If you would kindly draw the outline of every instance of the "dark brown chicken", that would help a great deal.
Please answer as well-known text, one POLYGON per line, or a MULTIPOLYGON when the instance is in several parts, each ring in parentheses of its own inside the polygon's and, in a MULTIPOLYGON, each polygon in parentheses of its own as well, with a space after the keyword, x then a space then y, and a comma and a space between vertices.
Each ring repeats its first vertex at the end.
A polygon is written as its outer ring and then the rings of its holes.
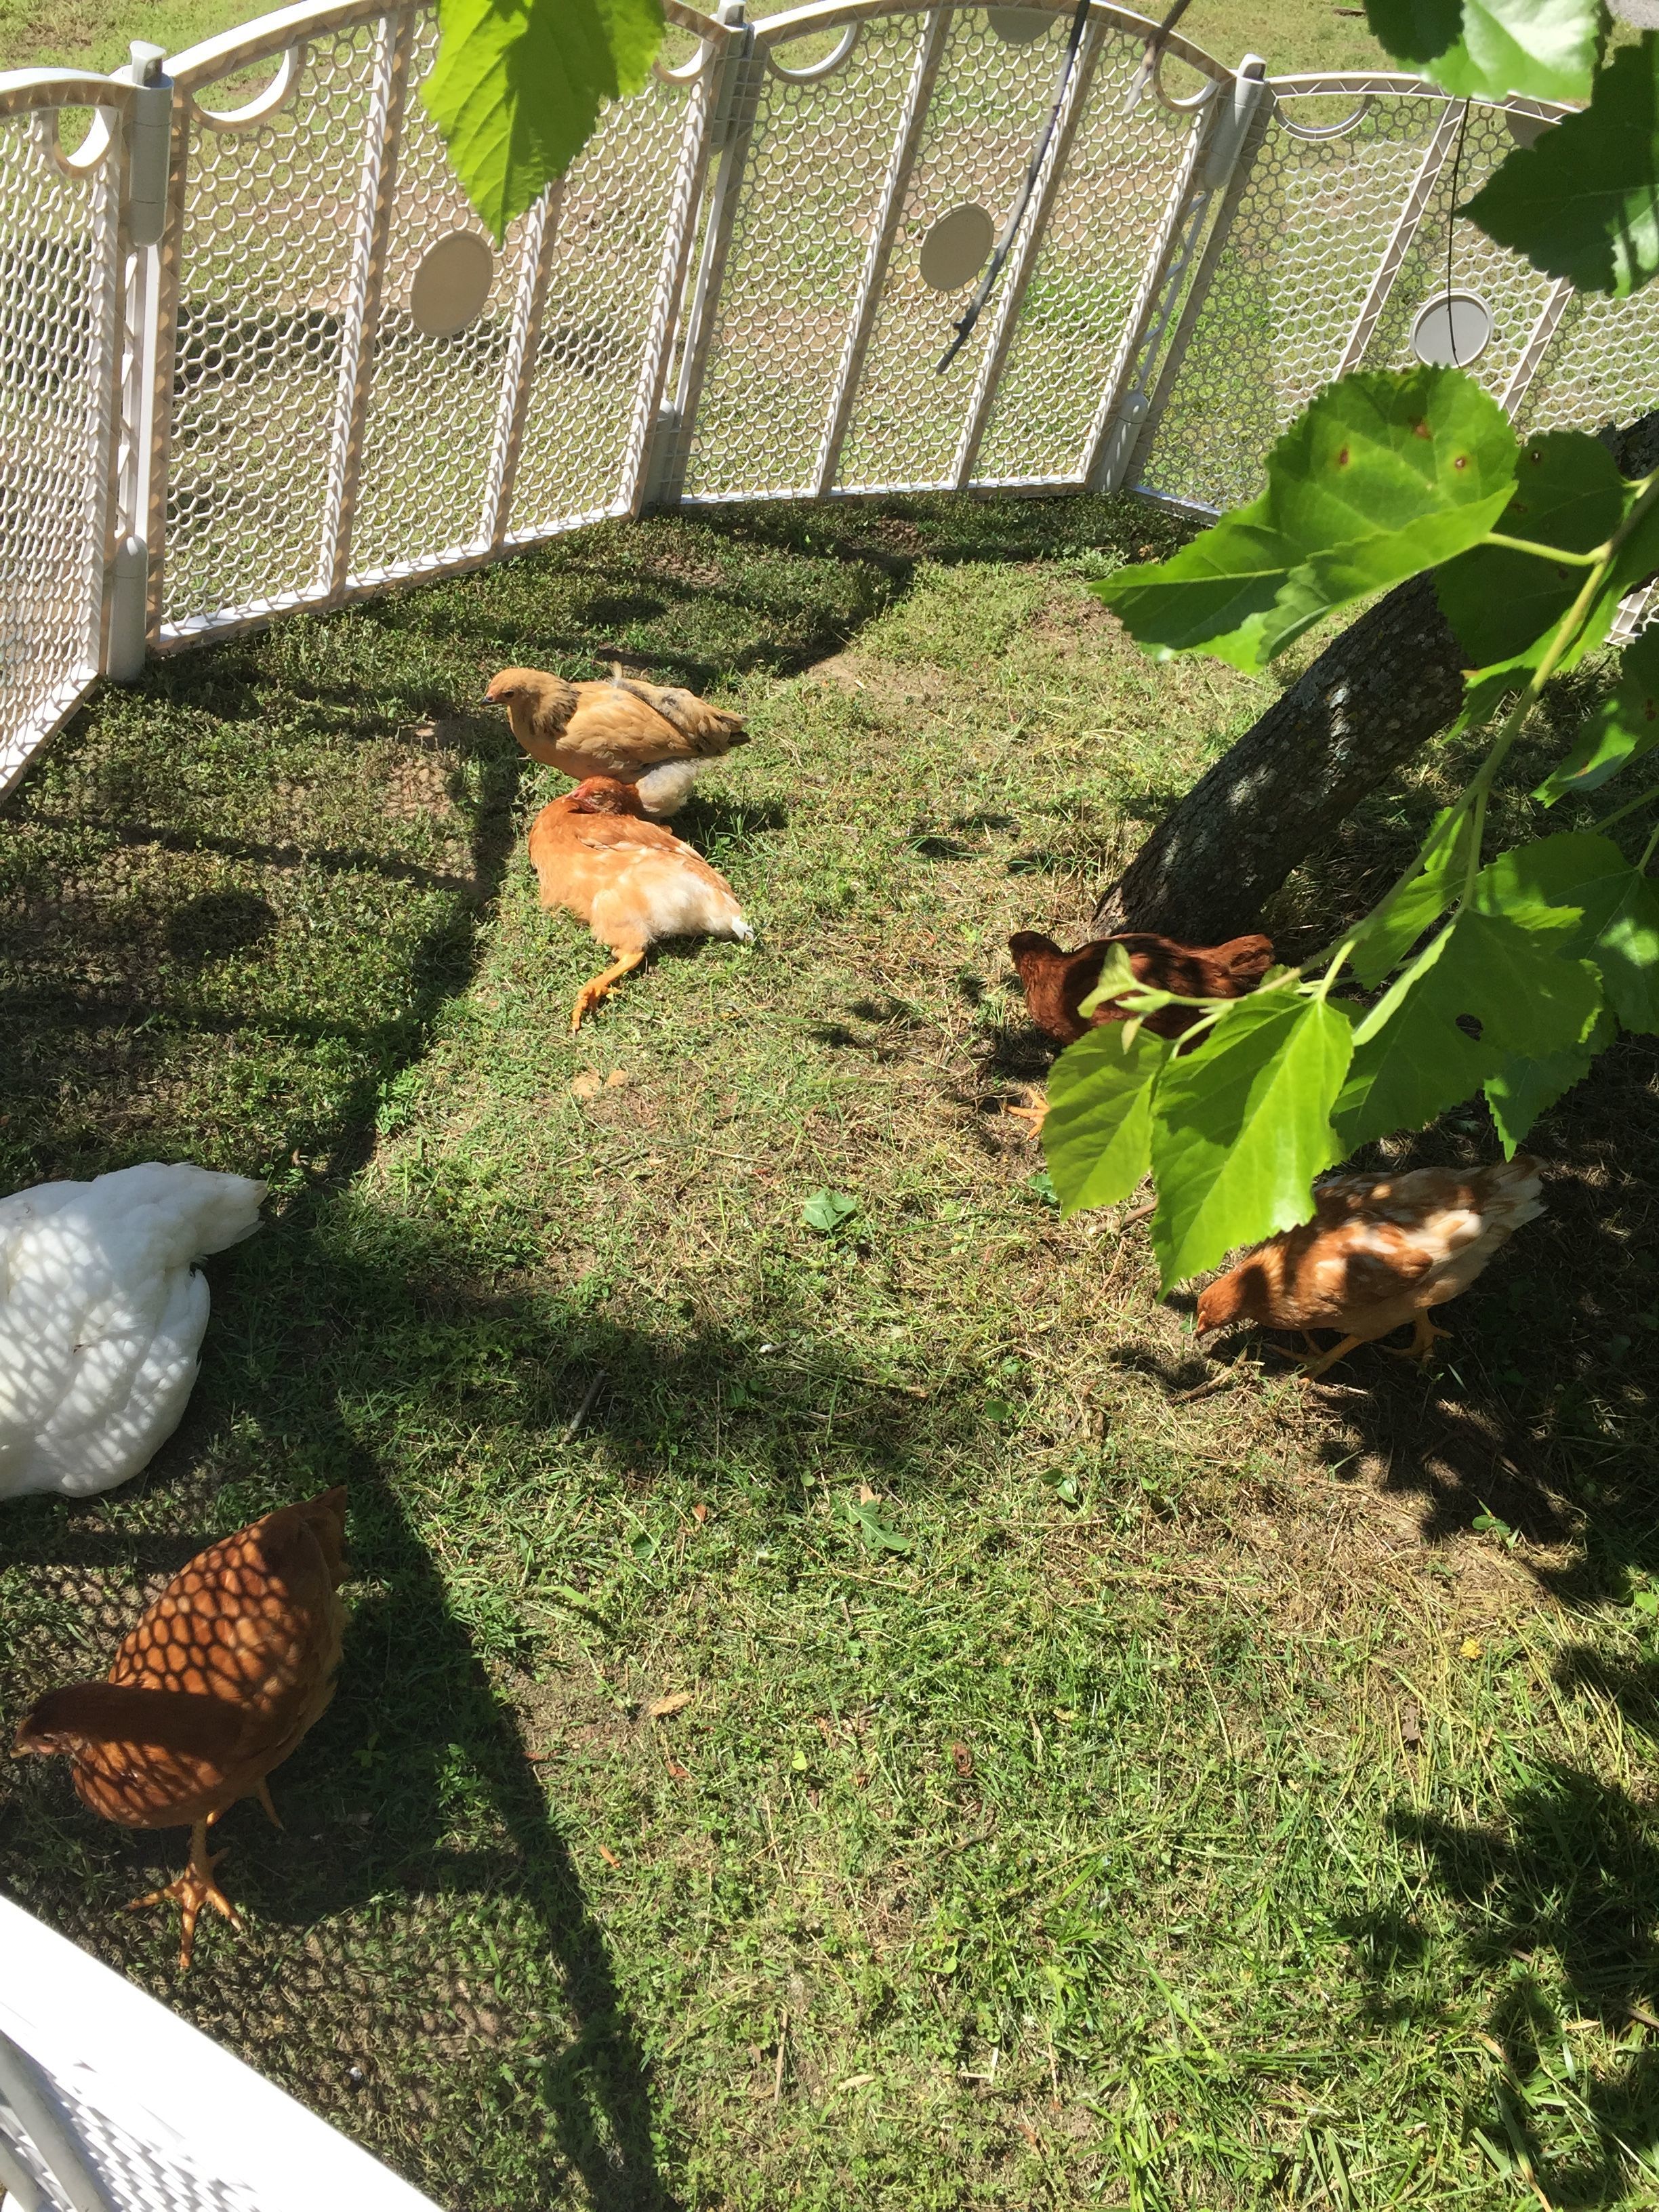
POLYGON ((165 1888, 134 1900, 131 1909, 171 1900, 182 1907, 181 1969, 189 1966, 197 1917, 205 1904, 240 1929, 240 1917, 215 1881, 206 1830, 243 1796, 257 1796, 276 1826, 265 1777, 293 1752, 332 1698, 344 1613, 336 1593, 343 1577, 345 1491, 338 1487, 312 1500, 280 1510, 200 1553, 173 1580, 122 1643, 106 1679, 70 1684, 44 1694, 19 1728, 16 1753, 68 1755, 76 1792, 99 1815, 131 1827, 191 1826, 191 1861, 186 1871, 165 1888))
POLYGON ((486 702, 505 706, 514 737, 526 753, 578 781, 599 776, 638 784, 645 813, 659 818, 676 812, 703 767, 749 739, 739 718, 678 687, 659 687, 614 669, 611 680, 571 684, 555 675, 524 668, 509 668, 496 674, 485 690, 486 702))
MULTIPOLYGON (((1129 933, 1087 943, 1068 953, 1037 932, 1022 931, 1010 938, 1009 946, 1033 1024, 1058 1042, 1068 1045, 1084 1036, 1091 1025, 1128 1018, 1120 1006, 1104 1006, 1085 1019, 1077 1010, 1097 983, 1108 953, 1113 945, 1122 946, 1138 981, 1191 998, 1237 998, 1252 991, 1273 962, 1272 941, 1261 935, 1245 935, 1213 947, 1189 947, 1151 933, 1129 933)), ((1145 1029, 1164 1038, 1180 1037, 1200 1016, 1198 1009, 1172 1005, 1146 1017, 1145 1029)))

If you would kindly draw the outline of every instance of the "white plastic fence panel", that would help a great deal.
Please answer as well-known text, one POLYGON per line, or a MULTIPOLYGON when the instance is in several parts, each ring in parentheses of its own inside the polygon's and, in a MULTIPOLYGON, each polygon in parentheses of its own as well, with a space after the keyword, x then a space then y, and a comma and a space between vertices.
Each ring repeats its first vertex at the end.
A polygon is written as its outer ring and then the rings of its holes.
POLYGON ((76 72, 28 70, 0 80, 0 793, 84 695, 97 673, 113 463, 112 426, 119 363, 117 309, 120 116, 112 105, 88 109, 89 100, 115 100, 125 90, 76 72))
MULTIPOLYGON (((33 2062, 32 2078, 115 2212, 437 2212, 431 2201, 166 2008, 10 1903, 0 1898, 0 2031, 33 2062)), ((52 2154, 29 2136, 14 2115, 0 2118, 0 2142, 55 2212, 75 2212, 69 2192, 52 2179, 52 2154)))

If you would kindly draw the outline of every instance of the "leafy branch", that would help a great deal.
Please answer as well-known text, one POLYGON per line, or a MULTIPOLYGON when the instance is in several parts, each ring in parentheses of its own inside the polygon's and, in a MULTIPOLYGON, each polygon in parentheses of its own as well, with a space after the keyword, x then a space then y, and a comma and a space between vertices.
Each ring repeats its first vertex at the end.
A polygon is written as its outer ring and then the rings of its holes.
MULTIPOLYGON (((1431 369, 1349 378, 1322 393, 1274 448, 1261 497, 1155 568, 1127 570, 1095 588, 1141 641, 1158 654, 1202 648, 1244 666, 1261 666, 1322 614, 1410 574, 1434 568, 1442 605, 1472 658, 1461 727, 1493 726, 1483 760, 1386 895, 1334 945, 1303 966, 1274 970, 1247 1000, 1191 999, 1139 985, 1122 957, 1109 962, 1087 1009, 1117 1012, 1055 1064, 1043 1139, 1064 1210, 1115 1202, 1151 1171, 1158 1188, 1152 1236, 1165 1285, 1213 1265, 1236 1245, 1308 1218, 1313 1177, 1365 1141, 1415 1126, 1483 1089, 1507 1151, 1624 1027, 1659 1030, 1659 889, 1645 875, 1659 830, 1633 865, 1601 831, 1638 806, 1607 816, 1596 830, 1540 837, 1486 861, 1482 853, 1490 798, 1551 678, 1603 643, 1622 593, 1659 567, 1659 475, 1628 483, 1595 438, 1558 432, 1519 446, 1497 406, 1461 371, 1431 369), (1146 1016, 1172 1004, 1201 1015, 1173 1051, 1140 1029, 1146 1016)), ((1635 644, 1614 696, 1540 792, 1544 802, 1611 778, 1659 741, 1659 646, 1635 644)))

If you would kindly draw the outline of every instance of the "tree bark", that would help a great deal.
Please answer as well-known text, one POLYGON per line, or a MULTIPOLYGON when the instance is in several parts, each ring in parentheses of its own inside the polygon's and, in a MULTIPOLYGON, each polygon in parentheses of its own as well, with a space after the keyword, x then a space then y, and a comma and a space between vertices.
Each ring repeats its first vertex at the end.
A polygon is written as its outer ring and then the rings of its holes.
MULTIPOLYGON (((1437 605, 1431 574, 1400 585, 1343 633, 1173 808, 1096 908, 1092 934, 1153 931, 1191 945, 1217 944, 1259 927, 1264 905, 1299 864, 1328 845, 1347 815, 1454 719, 1460 707, 1464 654, 1437 605)), ((1659 452, 1659 412, 1620 432, 1604 433, 1626 474, 1645 474, 1659 452)))

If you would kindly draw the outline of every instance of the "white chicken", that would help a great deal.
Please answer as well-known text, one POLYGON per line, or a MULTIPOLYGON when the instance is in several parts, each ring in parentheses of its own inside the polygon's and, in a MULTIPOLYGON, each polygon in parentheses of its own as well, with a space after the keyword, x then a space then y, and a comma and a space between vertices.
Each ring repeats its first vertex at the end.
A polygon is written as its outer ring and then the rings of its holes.
POLYGON ((264 1183, 188 1164, 148 1164, 106 1174, 91 1182, 46 1182, 0 1199, 0 1498, 48 1490, 78 1497, 107 1490, 139 1472, 178 1425, 194 1383, 210 1309, 209 1285, 191 1262, 239 1242, 257 1229, 264 1183))

